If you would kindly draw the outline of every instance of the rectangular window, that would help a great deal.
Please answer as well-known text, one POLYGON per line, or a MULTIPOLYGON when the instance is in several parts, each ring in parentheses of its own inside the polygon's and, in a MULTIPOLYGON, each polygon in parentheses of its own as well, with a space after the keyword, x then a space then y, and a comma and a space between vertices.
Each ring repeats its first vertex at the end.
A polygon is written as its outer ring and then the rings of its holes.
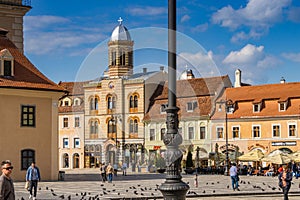
POLYGON ((69 139, 67 138, 63 138, 63 148, 69 148, 69 139))
POLYGON ((12 62, 7 60, 4 60, 4 76, 12 76, 12 62))
POLYGON ((63 119, 63 128, 67 128, 68 126, 68 119, 69 118, 65 117, 63 119))
POLYGON ((154 141, 155 139, 155 129, 150 129, 150 141, 154 141))
POLYGON ((278 125, 273 125, 272 127, 273 133, 273 137, 280 137, 280 126, 278 125))
POLYGON ((75 127, 80 127, 80 118, 79 117, 75 117, 75 127))
POLYGON ((217 138, 219 139, 224 138, 223 133, 223 127, 217 127, 217 138))
POLYGON ((188 135, 190 140, 193 140, 194 138, 194 127, 188 127, 188 135))
POLYGON ((35 106, 28 106, 22 105, 21 108, 21 126, 25 126, 34 127, 36 122, 35 119, 36 118, 35 111, 35 106))
POLYGON ((254 104, 253 107, 253 112, 260 112, 260 104, 254 104))
POLYGON ((194 102, 188 102, 187 105, 187 111, 191 111, 190 112, 194 110, 198 105, 197 106, 197 101, 192 101, 194 102))
POLYGON ((163 140, 166 129, 165 128, 161 128, 161 140, 163 140))
POLYGON ((35 152, 34 150, 26 149, 24 150, 22 150, 21 153, 21 170, 27 170, 28 168, 31 164, 31 163, 35 161, 35 152))
POLYGON ((290 124, 288 125, 289 129, 289 136, 292 137, 296 136, 296 125, 294 124, 290 124))
POLYGON ((200 139, 205 139, 206 137, 206 130, 204 126, 201 126, 200 129, 200 139))
POLYGON ((286 103, 282 102, 280 103, 279 104, 279 111, 285 111, 286 109, 286 103))
POLYGON ((239 138, 239 130, 240 132, 239 127, 232 127, 232 137, 235 138, 239 138))
POLYGON ((80 148, 80 139, 78 138, 74 138, 74 148, 80 148))
POLYGON ((261 137, 260 134, 260 126, 256 126, 256 125, 252 127, 253 131, 253 136, 254 138, 258 138, 261 137))

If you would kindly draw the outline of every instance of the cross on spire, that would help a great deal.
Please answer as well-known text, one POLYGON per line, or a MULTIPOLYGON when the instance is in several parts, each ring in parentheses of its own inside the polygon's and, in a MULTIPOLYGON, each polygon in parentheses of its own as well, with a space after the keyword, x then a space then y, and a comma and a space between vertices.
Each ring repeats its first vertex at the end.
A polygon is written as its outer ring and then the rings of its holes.
POLYGON ((118 20, 119 24, 122 24, 123 19, 122 19, 120 16, 118 20))

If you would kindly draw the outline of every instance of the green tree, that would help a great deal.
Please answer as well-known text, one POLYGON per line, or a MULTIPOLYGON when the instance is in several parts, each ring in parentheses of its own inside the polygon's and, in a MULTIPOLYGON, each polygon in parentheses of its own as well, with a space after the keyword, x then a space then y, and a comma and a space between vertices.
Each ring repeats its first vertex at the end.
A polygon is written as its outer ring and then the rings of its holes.
POLYGON ((164 158, 160 156, 162 155, 158 154, 157 154, 155 162, 155 166, 158 168, 166 168, 166 163, 164 158))
POLYGON ((186 168, 192 168, 193 166, 192 154, 191 151, 188 151, 186 163, 186 168))

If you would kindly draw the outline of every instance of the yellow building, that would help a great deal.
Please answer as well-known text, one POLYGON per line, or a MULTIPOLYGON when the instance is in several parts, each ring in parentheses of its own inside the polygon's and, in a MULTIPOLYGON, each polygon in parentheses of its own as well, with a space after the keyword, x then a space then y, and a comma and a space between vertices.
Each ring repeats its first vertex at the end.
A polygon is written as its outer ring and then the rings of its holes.
POLYGON ((13 177, 14 180, 25 180, 25 173, 32 161, 36 162, 40 169, 43 180, 57 180, 58 176, 58 108, 57 110, 58 100, 63 95, 63 89, 51 81, 40 72, 21 52, 7 36, 7 31, 0 28, 0 114, 1 118, 0 129, 1 138, 0 143, 0 158, 3 160, 11 160, 14 166, 13 177))
POLYGON ((68 92, 63 96, 62 96, 59 102, 59 143, 58 147, 59 149, 59 168, 61 169, 84 168, 84 93, 83 86, 86 82, 60 82, 59 85, 64 88, 68 92))
MULTIPOLYGON (((246 153, 255 149, 260 149, 265 155, 277 149, 288 152, 300 150, 300 145, 298 129, 299 125, 300 114, 299 110, 300 106, 300 82, 288 83, 282 79, 280 84, 271 84, 252 86, 243 86, 237 83, 235 88, 227 88, 222 97, 217 100, 215 112, 212 118, 212 132, 213 146, 217 143, 221 152, 225 153, 226 149, 226 131, 228 138, 228 147, 231 160, 235 160, 239 153, 246 153), (227 108, 225 112, 225 104, 227 108)), ((240 74, 239 70, 236 74, 240 74)))
POLYGON ((84 85, 84 100, 85 104, 84 108, 85 116, 85 167, 97 167, 100 162, 110 163, 118 166, 122 162, 126 162, 128 167, 135 171, 137 166, 143 163, 144 135, 144 125, 142 119, 144 118, 145 110, 149 104, 149 100, 160 81, 167 80, 167 75, 162 66, 160 71, 148 71, 145 67, 142 72, 133 73, 133 47, 134 43, 129 32, 120 19, 118 24, 114 29, 108 44, 108 57, 109 62, 107 71, 101 77, 89 82, 84 85))

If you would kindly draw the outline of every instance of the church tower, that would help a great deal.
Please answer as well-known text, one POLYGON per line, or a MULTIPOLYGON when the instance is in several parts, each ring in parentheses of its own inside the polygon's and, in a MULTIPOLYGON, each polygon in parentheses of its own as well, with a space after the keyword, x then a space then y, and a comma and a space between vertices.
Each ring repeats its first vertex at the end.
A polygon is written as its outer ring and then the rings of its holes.
POLYGON ((31 8, 31 0, 0 0, 0 28, 3 28, 9 31, 7 35, 10 40, 17 46, 19 50, 23 53, 23 17, 31 8))
POLYGON ((113 31, 109 43, 108 41, 109 53, 109 70, 108 72, 109 78, 117 78, 131 76, 133 72, 133 46, 134 42, 132 41, 129 33, 127 29, 122 23, 123 20, 120 17, 118 21, 119 25, 115 27, 113 31))

